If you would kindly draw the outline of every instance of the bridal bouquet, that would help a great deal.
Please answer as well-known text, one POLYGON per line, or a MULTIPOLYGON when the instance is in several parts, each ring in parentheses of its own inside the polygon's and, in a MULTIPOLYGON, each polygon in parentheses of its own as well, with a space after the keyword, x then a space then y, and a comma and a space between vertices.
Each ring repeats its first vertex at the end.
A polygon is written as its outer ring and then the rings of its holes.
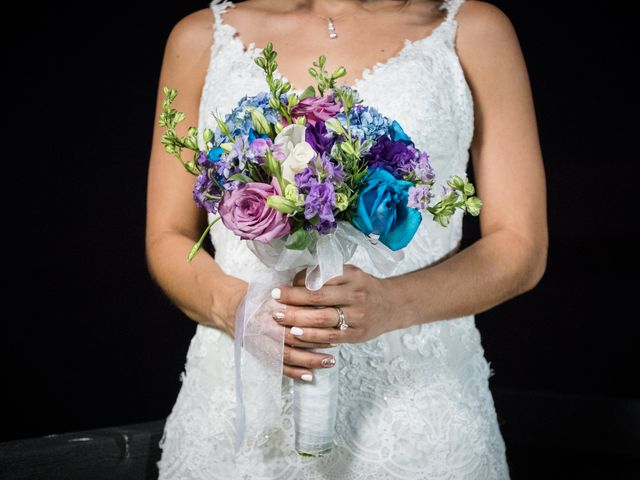
MULTIPOLYGON (((269 91, 244 97, 224 119, 215 114, 216 130, 189 128, 185 137, 176 134, 175 127, 185 116, 171 107, 178 92, 164 87, 165 98, 159 124, 167 129, 162 139, 166 151, 176 156, 188 172, 196 176, 193 196, 196 203, 207 211, 212 221, 187 256, 190 262, 201 247, 211 227, 220 220, 226 228, 242 239, 266 266, 284 276, 253 282, 262 285, 261 289, 250 288, 236 323, 236 378, 240 397, 238 417, 242 423, 250 420, 242 401, 242 389, 253 388, 256 395, 244 396, 263 403, 254 413, 254 420, 264 422, 266 408, 277 415, 281 376, 283 327, 267 325, 259 310, 266 300, 265 292, 283 279, 291 281, 299 269, 306 268, 306 287, 316 291, 329 279, 342 274, 342 265, 352 257, 357 246, 363 248, 383 271, 389 274, 418 229, 424 215, 430 214, 437 223, 445 227, 457 209, 478 216, 482 203, 474 194, 474 186, 465 179, 455 176, 449 179, 438 202, 433 204, 435 175, 427 152, 419 150, 397 121, 388 118, 364 103, 355 89, 335 84, 347 72, 342 66, 332 73, 325 71, 326 58, 322 55, 308 71, 317 83, 301 92, 291 91, 291 84, 273 76, 277 69, 276 52, 269 43, 255 62, 264 72, 269 91), (245 350, 260 360, 248 367, 250 360, 240 354, 245 350), (193 150, 193 158, 187 161, 182 156, 182 149, 193 150), (205 148, 199 147, 200 134, 205 148), (262 385, 261 395, 255 382, 262 385)), ((313 383, 294 381, 294 404, 296 427, 296 450, 301 454, 321 455, 331 449, 336 412, 338 367, 317 371, 313 383)), ((335 347, 319 351, 337 353, 335 347)))

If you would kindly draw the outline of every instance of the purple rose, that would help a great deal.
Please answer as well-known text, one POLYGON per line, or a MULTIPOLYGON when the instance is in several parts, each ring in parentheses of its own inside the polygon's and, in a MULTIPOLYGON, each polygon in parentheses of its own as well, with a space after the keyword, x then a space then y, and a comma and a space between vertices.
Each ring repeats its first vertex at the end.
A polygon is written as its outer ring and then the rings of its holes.
POLYGON ((276 238, 282 237, 290 232, 290 225, 286 215, 266 205, 268 197, 274 195, 280 195, 280 191, 274 178, 271 184, 259 183, 248 183, 230 192, 225 192, 219 208, 219 212, 223 223, 227 228, 242 239, 255 240, 266 243, 276 238))
POLYGON ((332 96, 326 95, 322 97, 313 96, 304 98, 297 104, 293 107, 292 112, 293 116, 305 116, 307 120, 308 124, 315 126, 316 122, 320 121, 324 121, 335 116, 342 108, 341 104, 335 102, 332 96))

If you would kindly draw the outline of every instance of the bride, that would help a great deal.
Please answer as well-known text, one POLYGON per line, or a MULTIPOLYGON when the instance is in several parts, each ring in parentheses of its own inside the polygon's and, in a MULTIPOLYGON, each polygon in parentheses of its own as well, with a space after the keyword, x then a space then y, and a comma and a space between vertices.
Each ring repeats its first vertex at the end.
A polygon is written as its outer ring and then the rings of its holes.
POLYGON ((456 214, 447 229, 425 219, 392 276, 379 275, 370 259, 357 254, 340 277, 313 293, 299 280, 290 285, 273 285, 274 320, 285 327, 282 423, 274 434, 248 440, 247 448, 234 455, 234 319, 254 270, 264 268, 243 242, 220 225, 210 230, 215 257, 202 250, 190 264, 184 258, 208 220, 192 199, 193 179, 160 145, 161 128, 155 127, 149 168, 146 237, 147 262, 153 278, 175 304, 198 325, 187 354, 180 392, 166 423, 161 443, 160 479, 509 479, 507 457, 488 384, 489 371, 473 316, 535 287, 546 269, 547 241, 545 180, 531 91, 524 59, 511 22, 498 8, 481 1, 447 0, 251 0, 240 2, 214 0, 208 8, 189 15, 176 25, 168 38, 160 78, 156 116, 161 112, 163 86, 175 87, 180 93, 174 105, 201 128, 216 128, 212 113, 227 114, 242 97, 268 89, 261 71, 253 61, 269 41, 278 52, 278 75, 300 90, 313 82, 306 70, 320 54, 325 54, 330 72, 342 64, 348 72, 341 82, 356 88, 365 102, 401 124, 419 148, 427 151, 440 181, 465 173, 471 158, 478 192, 485 205, 480 216, 481 238, 461 251, 462 217, 456 214), (335 446, 328 456, 300 457, 293 447, 292 382, 312 381, 316 369, 339 368, 340 380, 335 446), (308 350, 340 343, 339 358, 308 350), (339 305, 349 328, 337 329, 339 305))

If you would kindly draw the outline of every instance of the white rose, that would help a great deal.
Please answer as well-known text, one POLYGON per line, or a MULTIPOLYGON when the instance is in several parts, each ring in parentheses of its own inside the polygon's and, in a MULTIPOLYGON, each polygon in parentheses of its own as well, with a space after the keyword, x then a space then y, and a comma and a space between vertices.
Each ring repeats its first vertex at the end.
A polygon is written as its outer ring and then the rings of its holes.
POLYGON ((305 133, 306 127, 298 124, 291 124, 284 128, 274 139, 274 144, 278 144, 282 145, 281 150, 286 156, 282 163, 282 169, 283 177, 293 183, 295 183, 294 175, 304 170, 312 159, 316 157, 316 153, 313 149, 305 140, 305 133))

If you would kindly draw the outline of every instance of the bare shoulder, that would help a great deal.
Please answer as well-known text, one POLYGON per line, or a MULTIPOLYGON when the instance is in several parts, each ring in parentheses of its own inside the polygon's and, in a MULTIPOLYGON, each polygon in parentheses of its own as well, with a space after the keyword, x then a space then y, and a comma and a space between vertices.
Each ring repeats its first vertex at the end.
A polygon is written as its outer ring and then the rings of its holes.
POLYGON ((213 29, 213 15, 210 8, 205 8, 194 12, 184 17, 177 22, 172 29, 167 42, 167 48, 176 52, 189 52, 192 57, 194 51, 201 51, 211 46, 213 29))
POLYGON ((470 33, 478 33, 482 32, 487 33, 504 33, 513 30, 513 26, 511 21, 505 13, 498 7, 491 3, 479 0, 466 0, 460 7, 456 15, 459 26, 470 33))
POLYGON ((470 61, 483 61, 487 56, 491 56, 502 50, 514 49, 519 50, 519 42, 513 24, 507 15, 498 7, 488 2, 477 0, 463 2, 458 11, 456 17, 458 25, 456 44, 460 57, 470 61))
POLYGON ((456 37, 456 49, 462 65, 468 78, 474 83, 482 77, 486 79, 492 77, 491 70, 498 69, 503 71, 523 69, 524 61, 518 37, 514 27, 508 16, 498 7, 490 3, 478 0, 472 0, 463 3, 457 13, 456 18, 458 25, 456 37))

